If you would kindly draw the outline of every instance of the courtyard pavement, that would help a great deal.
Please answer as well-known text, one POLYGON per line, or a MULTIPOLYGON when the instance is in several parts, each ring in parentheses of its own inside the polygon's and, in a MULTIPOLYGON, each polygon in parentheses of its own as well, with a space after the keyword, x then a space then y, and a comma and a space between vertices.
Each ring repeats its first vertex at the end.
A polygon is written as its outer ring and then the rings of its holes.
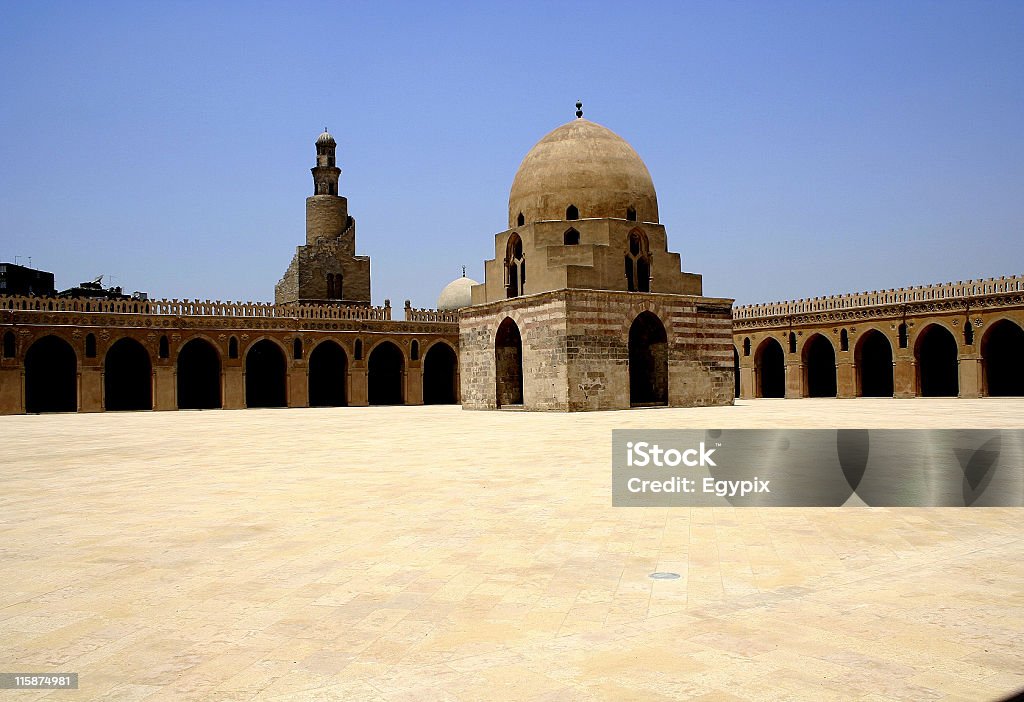
POLYGON ((610 492, 612 428, 901 427, 1024 428, 1024 400, 807 400, 740 401, 736 407, 573 414, 462 411, 458 406, 0 416, 0 672, 78 672, 78 691, 0 691, 2 700, 558 700, 994 700, 1024 688, 1024 516, 1021 509, 612 508, 610 492), (653 571, 676 571, 679 580, 652 581, 653 571))

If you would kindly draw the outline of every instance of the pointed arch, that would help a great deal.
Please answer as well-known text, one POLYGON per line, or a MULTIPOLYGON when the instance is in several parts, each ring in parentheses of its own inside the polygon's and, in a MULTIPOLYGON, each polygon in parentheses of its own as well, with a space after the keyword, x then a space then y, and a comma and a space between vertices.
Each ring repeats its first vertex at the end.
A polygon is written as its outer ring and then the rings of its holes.
POLYGON ((523 346, 519 327, 511 317, 506 317, 499 326, 495 337, 496 401, 497 407, 512 405, 522 405, 524 401, 523 362, 523 346))
POLYGON ((71 344, 56 335, 47 335, 33 342, 26 352, 24 364, 25 374, 25 408, 27 413, 60 412, 75 412, 78 408, 78 378, 77 357, 71 344))
POLYGON ((196 337, 185 343, 177 353, 177 403, 179 409, 218 409, 222 407, 222 382, 220 353, 212 342, 202 337, 196 337))
POLYGON ((285 407, 287 403, 287 366, 285 349, 277 342, 268 338, 263 338, 249 346, 245 355, 245 405, 250 408, 261 407, 285 407))
POLYGON ((393 341, 386 340, 378 343, 370 351, 368 357, 368 397, 370 405, 400 405, 405 403, 404 383, 405 379, 405 358, 403 352, 393 341))
POLYGON ((104 359, 104 408, 110 411, 153 410, 152 384, 153 380, 152 365, 149 353, 139 341, 130 337, 123 337, 117 341, 108 349, 104 359))
POLYGON ((427 350, 424 356, 423 381, 423 404, 455 404, 458 400, 458 358, 451 346, 442 340, 431 345, 427 350))
POLYGON ((308 390, 310 407, 329 407, 344 406, 348 404, 347 386, 348 374, 348 360, 344 349, 332 339, 326 339, 315 346, 309 355, 308 390))
POLYGON ((958 360, 958 349, 955 335, 942 324, 933 323, 924 328, 918 336, 915 345, 915 357, 917 361, 917 376, 919 395, 926 397, 956 397, 959 393, 958 360))
POLYGON ((1024 396, 1024 330, 1020 325, 1009 319, 1000 319, 988 326, 981 340, 981 350, 983 373, 984 389, 986 396, 1024 396))
POLYGON ((630 384, 630 406, 667 405, 669 392, 668 363, 668 347, 665 326, 657 315, 649 311, 644 311, 635 318, 630 328, 628 338, 629 378, 630 384))
POLYGON ((892 345, 887 336, 876 329, 868 329, 860 335, 854 350, 857 394, 862 397, 892 397, 894 393, 894 370, 892 345))
POLYGON ((785 355, 781 343, 773 337, 768 337, 759 344, 754 356, 755 382, 756 397, 767 398, 785 398, 785 355))
POLYGON ((836 352, 831 340, 822 334, 817 333, 810 336, 804 344, 802 351, 802 359, 804 370, 804 396, 809 397, 837 397, 837 381, 836 352))

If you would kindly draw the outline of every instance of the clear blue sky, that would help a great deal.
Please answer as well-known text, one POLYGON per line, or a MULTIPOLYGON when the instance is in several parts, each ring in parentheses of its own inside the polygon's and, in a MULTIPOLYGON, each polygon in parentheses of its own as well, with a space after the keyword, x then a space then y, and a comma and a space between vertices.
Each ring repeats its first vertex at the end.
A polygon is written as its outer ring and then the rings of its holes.
POLYGON ((587 117, 616 131, 635 147, 652 172, 672 250, 681 252, 684 270, 704 273, 705 293, 751 302, 1024 272, 1024 2, 724 2, 360 3, 3 2, 0 14, 0 260, 31 256, 34 265, 54 272, 61 288, 104 273, 126 288, 168 297, 268 300, 304 234, 304 198, 310 193, 315 137, 327 125, 338 140, 343 191, 358 222, 358 252, 372 256, 373 300, 432 306, 441 287, 467 266, 469 275, 481 280, 483 259, 493 256, 493 235, 505 227, 508 189, 522 156, 545 133, 572 118, 574 100, 583 99, 587 117))

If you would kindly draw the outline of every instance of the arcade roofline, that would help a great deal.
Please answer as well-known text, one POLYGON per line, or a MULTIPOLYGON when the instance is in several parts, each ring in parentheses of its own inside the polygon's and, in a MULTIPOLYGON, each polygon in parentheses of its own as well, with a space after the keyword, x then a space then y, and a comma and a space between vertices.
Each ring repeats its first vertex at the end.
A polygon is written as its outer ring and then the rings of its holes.
POLYGON ((733 320, 740 320, 872 307, 944 300, 963 299, 1001 293, 1024 292, 1024 276, 1003 277, 951 282, 875 291, 809 298, 787 301, 737 306, 733 307, 733 320))

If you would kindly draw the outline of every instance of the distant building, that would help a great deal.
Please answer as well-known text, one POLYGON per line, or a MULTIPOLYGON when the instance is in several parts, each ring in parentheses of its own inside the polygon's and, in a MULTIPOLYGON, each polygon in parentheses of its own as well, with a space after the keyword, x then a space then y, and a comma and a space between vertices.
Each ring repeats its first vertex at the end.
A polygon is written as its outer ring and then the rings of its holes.
POLYGON ((0 295, 20 295, 51 296, 55 293, 53 273, 48 272, 10 263, 0 263, 0 295))

